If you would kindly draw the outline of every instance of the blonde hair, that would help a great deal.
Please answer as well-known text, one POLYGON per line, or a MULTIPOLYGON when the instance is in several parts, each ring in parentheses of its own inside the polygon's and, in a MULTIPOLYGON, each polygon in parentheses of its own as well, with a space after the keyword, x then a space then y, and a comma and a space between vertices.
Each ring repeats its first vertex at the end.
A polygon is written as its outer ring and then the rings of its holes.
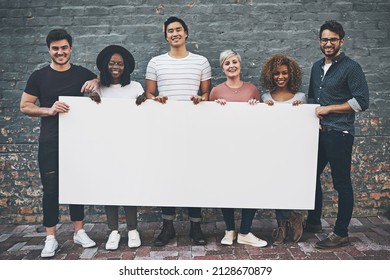
POLYGON ((241 57, 236 51, 230 50, 226 50, 222 52, 221 52, 219 60, 221 69, 222 67, 224 62, 229 58, 233 56, 237 56, 238 59, 241 65, 241 57))

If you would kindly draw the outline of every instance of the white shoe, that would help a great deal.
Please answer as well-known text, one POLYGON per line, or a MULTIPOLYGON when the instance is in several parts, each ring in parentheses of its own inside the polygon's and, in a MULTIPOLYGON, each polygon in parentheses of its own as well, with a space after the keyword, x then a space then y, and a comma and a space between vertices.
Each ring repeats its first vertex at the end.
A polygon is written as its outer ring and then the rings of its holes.
POLYGON ((225 235, 221 241, 221 244, 226 245, 232 245, 234 240, 237 238, 235 231, 233 230, 227 231, 229 230, 225 230, 225 235))
POLYGON ((84 229, 80 229, 76 234, 75 232, 73 239, 76 244, 82 245, 83 248, 89 248, 95 246, 96 244, 94 241, 89 238, 84 229))
POLYGON ((238 236, 237 241, 239 244, 243 244, 250 245, 256 247, 263 247, 267 246, 267 242, 266 241, 259 238, 252 234, 253 233, 243 234, 239 233, 238 236))
POLYGON ((134 230, 130 230, 128 233, 128 247, 132 248, 136 248, 140 246, 141 246, 141 242, 139 234, 137 230, 136 229, 134 230))
POLYGON ((120 239, 120 235, 117 230, 113 230, 110 234, 105 247, 106 250, 117 250, 119 245, 120 239))
POLYGON ((58 243, 54 235, 48 235, 47 238, 46 236, 45 245, 41 253, 41 257, 44 258, 53 257, 55 254, 55 252, 58 248, 58 243))

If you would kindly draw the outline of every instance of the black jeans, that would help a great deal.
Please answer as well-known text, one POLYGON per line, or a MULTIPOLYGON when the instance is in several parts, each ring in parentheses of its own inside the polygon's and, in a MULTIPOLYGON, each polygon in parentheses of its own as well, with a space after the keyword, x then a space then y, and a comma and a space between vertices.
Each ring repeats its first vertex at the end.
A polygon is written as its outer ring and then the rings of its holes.
MULTIPOLYGON (((52 227, 58 224, 59 220, 59 164, 58 157, 59 151, 57 142, 46 142, 44 143, 39 143, 38 158, 41 179, 43 187, 43 198, 42 202, 43 208, 43 225, 46 227, 52 227)), ((69 208, 71 219, 71 221, 82 221, 84 218, 84 205, 70 205, 69 208)))
MULTIPOLYGON (((193 222, 200 222, 201 220, 201 208, 195 207, 188 207, 189 220, 193 222)), ((162 218, 168 220, 173 220, 175 216, 175 212, 176 208, 174 207, 161 207, 162 211, 162 218)))
POLYGON ((316 188, 315 203, 315 209, 308 211, 307 223, 314 225, 318 225, 321 224, 322 206, 322 190, 320 178, 321 174, 329 161, 334 188, 338 193, 338 211, 337 218, 334 229, 335 233, 340 236, 348 236, 348 228, 352 215, 354 202, 354 198, 351 179, 351 157, 354 138, 350 133, 345 133, 340 131, 332 130, 330 131, 320 132, 319 141, 316 188))
MULTIPOLYGON (((241 223, 239 232, 243 234, 248 234, 251 230, 252 222, 257 210, 258 209, 242 209, 241 216, 241 223)), ((230 231, 231 230, 235 230, 234 209, 234 208, 221 208, 226 226, 226 230, 230 231)))

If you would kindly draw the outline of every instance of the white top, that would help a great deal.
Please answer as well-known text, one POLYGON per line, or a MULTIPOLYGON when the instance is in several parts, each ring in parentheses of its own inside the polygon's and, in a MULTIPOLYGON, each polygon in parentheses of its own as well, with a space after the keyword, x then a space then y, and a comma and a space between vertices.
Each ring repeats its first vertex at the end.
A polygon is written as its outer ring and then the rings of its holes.
POLYGON ((269 92, 268 92, 261 95, 261 100, 264 102, 268 100, 270 100, 274 102, 275 103, 281 103, 279 104, 285 103, 290 104, 297 100, 299 100, 303 102, 301 103, 306 103, 306 97, 305 93, 301 92, 297 92, 291 99, 284 101, 278 101, 274 100, 269 92))
POLYGON ((122 88, 121 84, 111 84, 109 87, 101 86, 98 90, 99 95, 104 98, 131 98, 135 99, 138 96, 145 92, 144 91, 142 86, 139 82, 133 81, 132 81, 127 85, 123 87, 122 88))
POLYGON ((208 60, 204 57, 190 52, 189 55, 184 58, 179 59, 170 57, 168 53, 157 56, 151 59, 147 66, 146 75, 146 79, 149 80, 157 81, 157 84, 159 95, 166 96, 170 99, 175 100, 190 100, 191 97, 197 95, 198 93, 201 81, 205 81, 211 79, 211 68, 208 60))

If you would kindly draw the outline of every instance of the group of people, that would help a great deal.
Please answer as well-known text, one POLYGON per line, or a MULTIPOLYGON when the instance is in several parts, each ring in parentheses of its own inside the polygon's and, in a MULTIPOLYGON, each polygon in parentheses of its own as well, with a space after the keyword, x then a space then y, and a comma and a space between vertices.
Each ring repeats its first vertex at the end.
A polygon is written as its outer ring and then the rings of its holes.
MULTIPOLYGON (((305 93, 299 91, 302 79, 302 72, 297 62, 289 56, 282 54, 271 55, 265 62, 259 78, 264 91, 261 95, 254 84, 240 80, 242 63, 240 54, 233 50, 222 51, 219 61, 227 80, 211 89, 211 68, 207 58, 187 51, 186 42, 189 35, 188 26, 181 18, 171 17, 164 22, 164 35, 171 49, 166 53, 152 58, 147 65, 145 87, 129 78, 135 67, 134 57, 125 47, 110 44, 97 55, 96 64, 100 72, 99 77, 87 69, 70 63, 72 48, 72 37, 63 29, 51 30, 46 39, 51 59, 50 65, 34 72, 29 78, 21 99, 21 111, 27 115, 42 118, 39 142, 38 160, 43 188, 43 224, 46 228, 47 235, 41 257, 53 257, 59 245, 56 239, 56 226, 59 221, 58 184, 58 114, 68 112, 70 106, 58 100, 58 96, 82 96, 86 91, 97 104, 104 98, 134 98, 139 105, 148 98, 164 105, 168 100, 191 101, 195 104, 205 101, 214 101, 224 106, 228 102, 247 102, 251 107, 262 101, 270 106, 280 103, 286 103, 295 106, 306 103, 320 104, 315 111, 320 121, 320 130, 315 205, 315 209, 308 212, 305 230, 312 232, 321 232, 322 192, 320 177, 326 165, 330 163, 333 185, 338 194, 338 212, 334 231, 316 244, 316 248, 334 248, 348 244, 348 226, 352 216, 353 194, 350 171, 354 129, 355 112, 367 110, 369 101, 368 89, 364 74, 359 64, 345 55, 340 49, 344 42, 344 31, 340 22, 328 21, 322 25, 319 34, 320 48, 325 57, 313 64, 307 101, 305 93)), ((251 225, 257 209, 242 208, 240 229, 237 234, 233 208, 223 208, 222 211, 226 226, 225 234, 221 241, 222 245, 232 245, 236 239, 238 243, 259 247, 267 246, 267 242, 251 233, 251 225)), ((304 216, 299 212, 291 210, 276 210, 277 227, 273 235, 273 245, 282 245, 289 236, 293 242, 298 242, 304 230, 304 216)), ((96 245, 83 229, 84 205, 70 205, 70 214, 74 227, 74 242, 86 248, 96 245)), ((164 246, 176 235, 173 223, 175 216, 175 207, 162 207, 162 230, 154 241, 154 246, 164 246)), ((118 206, 105 206, 107 221, 110 232, 106 246, 107 251, 118 249, 121 235, 118 230, 118 206)), ((142 245, 137 226, 137 207, 124 205, 128 234, 128 246, 133 249, 142 245)), ((189 207, 188 211, 190 223, 190 237, 195 245, 205 245, 207 241, 201 229, 201 208, 189 207)))

